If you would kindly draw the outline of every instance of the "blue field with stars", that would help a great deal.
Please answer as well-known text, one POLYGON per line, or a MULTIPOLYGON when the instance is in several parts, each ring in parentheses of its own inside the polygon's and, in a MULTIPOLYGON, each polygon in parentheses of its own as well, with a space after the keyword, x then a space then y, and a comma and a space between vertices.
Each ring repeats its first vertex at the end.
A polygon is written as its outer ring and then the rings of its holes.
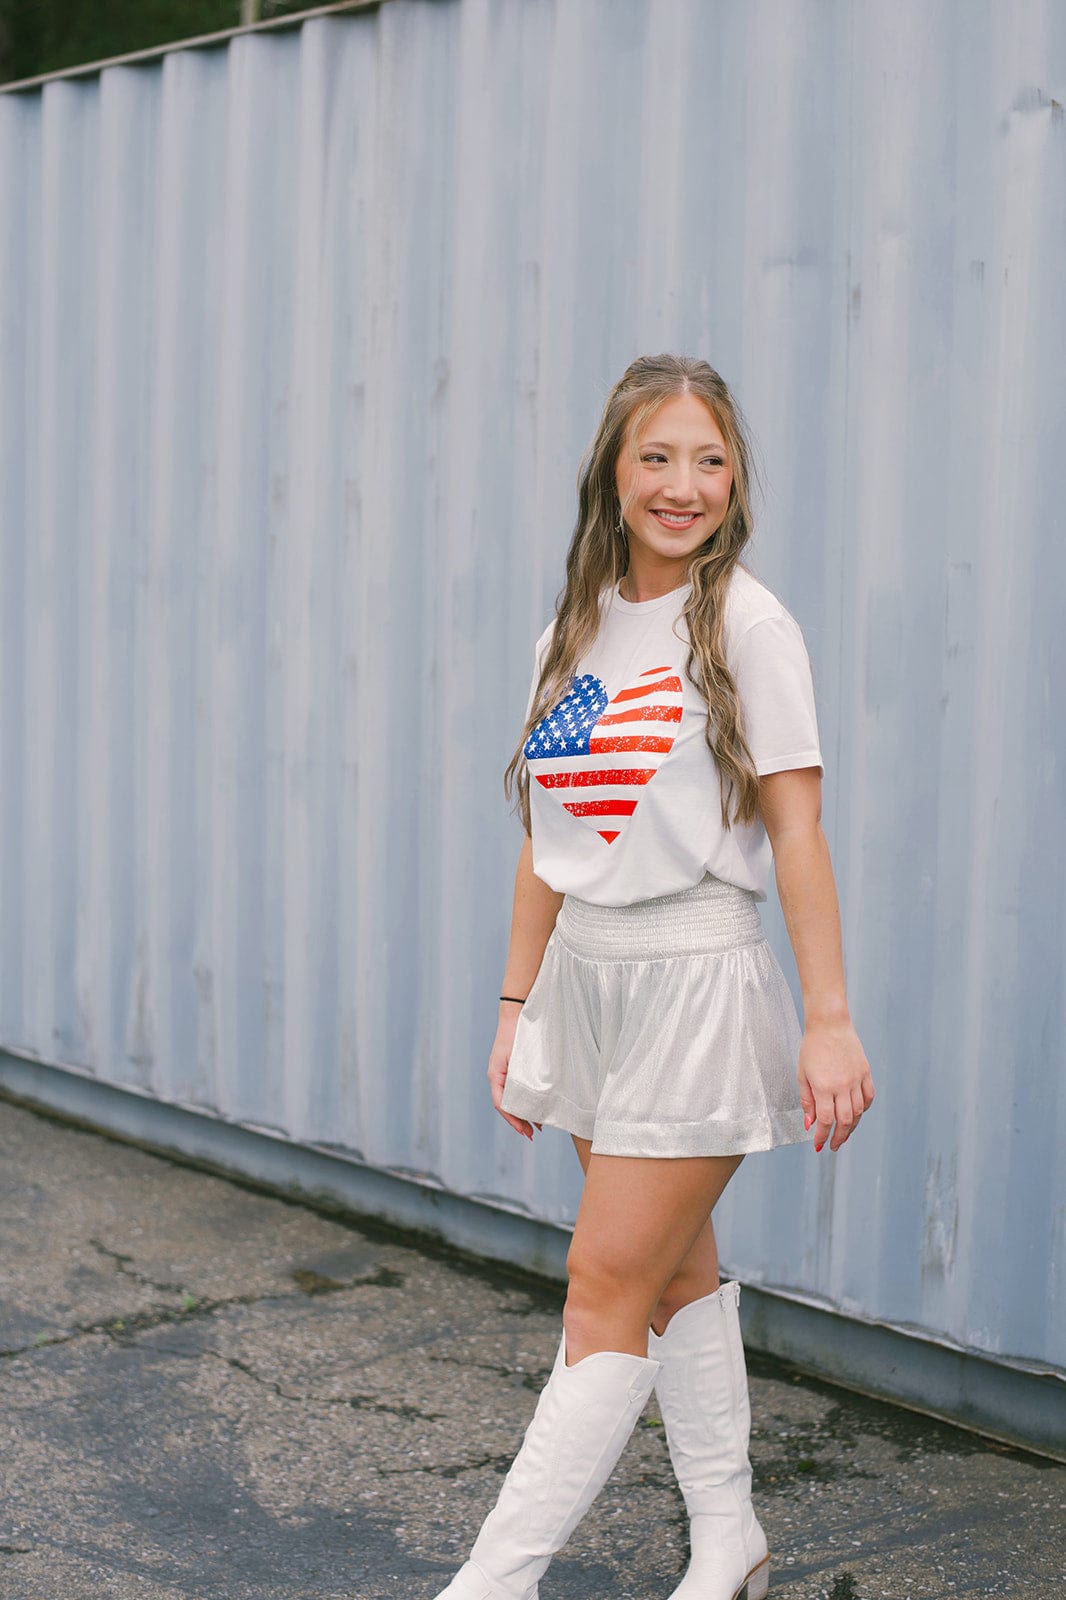
POLYGON ((570 692, 530 733, 523 749, 526 759, 556 759, 566 756, 590 755, 590 737, 610 699, 603 681, 591 673, 574 679, 570 692))

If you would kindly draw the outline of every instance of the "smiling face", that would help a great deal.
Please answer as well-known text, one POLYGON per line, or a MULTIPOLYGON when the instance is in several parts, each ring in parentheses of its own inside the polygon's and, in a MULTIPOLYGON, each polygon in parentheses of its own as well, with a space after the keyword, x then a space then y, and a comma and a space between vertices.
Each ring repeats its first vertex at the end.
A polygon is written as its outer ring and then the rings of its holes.
POLYGON ((689 559, 722 524, 728 508, 733 472, 729 454, 721 429, 705 403, 690 392, 667 398, 632 438, 632 428, 616 464, 616 485, 629 532, 629 570, 622 586, 625 599, 646 598, 646 589, 658 595, 685 583, 689 559))

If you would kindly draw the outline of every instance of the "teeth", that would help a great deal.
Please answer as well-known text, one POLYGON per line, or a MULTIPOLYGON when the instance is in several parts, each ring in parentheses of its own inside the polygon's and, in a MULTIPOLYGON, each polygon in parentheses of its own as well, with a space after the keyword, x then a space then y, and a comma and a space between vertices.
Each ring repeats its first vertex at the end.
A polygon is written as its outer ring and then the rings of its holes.
POLYGON ((680 514, 670 513, 664 511, 656 512, 659 517, 669 521, 680 522, 686 522, 694 519, 695 513, 680 514))

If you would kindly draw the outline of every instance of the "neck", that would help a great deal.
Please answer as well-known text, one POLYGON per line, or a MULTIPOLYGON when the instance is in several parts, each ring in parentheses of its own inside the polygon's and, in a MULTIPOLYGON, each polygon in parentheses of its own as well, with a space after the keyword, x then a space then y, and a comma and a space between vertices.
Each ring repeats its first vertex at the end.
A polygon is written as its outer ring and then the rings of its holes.
POLYGON ((643 574, 635 571, 630 567, 623 577, 618 587, 618 591, 623 599, 630 603, 640 603, 659 598, 682 586, 687 581, 688 575, 687 569, 668 573, 643 574))

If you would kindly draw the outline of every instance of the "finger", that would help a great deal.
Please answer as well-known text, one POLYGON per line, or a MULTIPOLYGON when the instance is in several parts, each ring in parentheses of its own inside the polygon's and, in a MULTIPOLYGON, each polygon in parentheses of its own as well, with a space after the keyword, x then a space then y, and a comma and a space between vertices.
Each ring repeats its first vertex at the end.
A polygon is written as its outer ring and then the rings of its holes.
POLYGON ((862 1094, 866 1108, 868 1108, 875 1098, 875 1091, 872 1077, 868 1071, 862 1082, 862 1094))
POLYGON ((853 1123, 857 1124, 865 1109, 865 1103, 861 1087, 852 1088, 851 1094, 853 1113, 853 1123))
POLYGON ((832 1096, 822 1096, 816 1100, 817 1119, 814 1126, 814 1143, 816 1151, 820 1151, 832 1129, 834 1118, 834 1104, 832 1096))
POLYGON ((815 1119, 815 1100, 808 1081, 805 1075, 800 1073, 798 1077, 801 1107, 804 1113, 805 1121, 805 1127, 808 1131, 815 1119))
POLYGON ((533 1136, 532 1126, 527 1120, 518 1118, 511 1114, 501 1111, 500 1114, 509 1125, 517 1132, 531 1140, 533 1136))
POLYGON ((835 1097, 834 1102, 836 1125, 830 1144, 830 1148, 835 1151, 844 1143, 852 1130, 854 1120, 850 1092, 838 1092, 835 1097))

